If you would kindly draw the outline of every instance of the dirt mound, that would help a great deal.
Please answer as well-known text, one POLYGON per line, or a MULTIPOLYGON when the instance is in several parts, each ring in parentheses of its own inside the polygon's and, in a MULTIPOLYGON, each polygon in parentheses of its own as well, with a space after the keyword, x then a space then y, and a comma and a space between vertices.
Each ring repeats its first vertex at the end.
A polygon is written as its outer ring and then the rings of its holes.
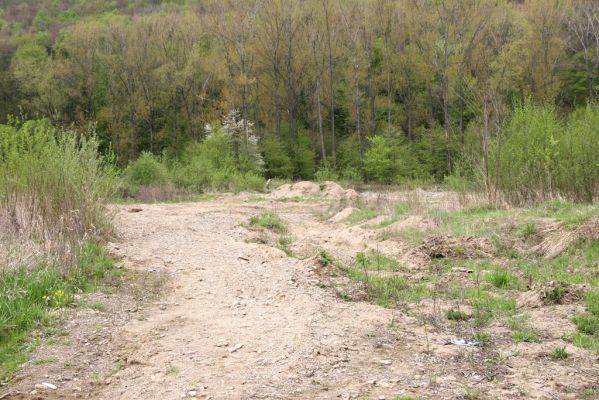
POLYGON ((343 221, 347 219, 350 215, 357 211, 359 211, 360 210, 354 207, 347 207, 329 219, 330 222, 338 223, 343 221))
POLYGON ((578 302, 583 299, 586 292, 591 289, 589 285, 581 284, 574 284, 570 285, 562 284, 558 284, 554 282, 550 282, 543 285, 536 285, 530 288, 530 290, 520 295, 517 301, 519 307, 533 308, 537 308, 545 305, 558 304, 562 305, 567 304, 572 304, 578 302))
POLYGON ((532 248, 532 250, 548 259, 556 257, 564 252, 573 244, 580 240, 592 241, 599 240, 599 217, 593 217, 574 230, 565 230, 556 220, 543 220, 537 233, 543 238, 540 244, 532 248))
POLYGON ((330 181, 326 181, 324 184, 324 188, 322 190, 322 195, 329 197, 344 197, 346 192, 345 189, 338 184, 334 182, 330 181))
POLYGON ((305 196, 311 196, 315 197, 319 196, 338 199, 339 198, 351 198, 359 196, 355 190, 351 189, 346 190, 338 184, 334 182, 328 181, 320 185, 316 183, 307 181, 303 181, 292 184, 286 184, 281 186, 273 191, 270 196, 276 199, 305 196))
POLYGON ((414 269, 418 269, 423 268, 429 264, 431 260, 431 258, 427 253, 418 248, 411 249, 400 258, 402 265, 406 265, 414 269))
POLYGON ((432 230, 438 227, 437 222, 431 219, 416 215, 413 215, 401 220, 394 223, 387 228, 392 231, 400 231, 406 228, 412 228, 419 229, 424 231, 428 230, 432 230))
POLYGON ((477 237, 466 237, 446 235, 447 236, 437 236, 426 239, 419 249, 432 258, 444 258, 473 259, 485 257, 490 257, 490 253, 494 251, 494 245, 488 239, 477 237))

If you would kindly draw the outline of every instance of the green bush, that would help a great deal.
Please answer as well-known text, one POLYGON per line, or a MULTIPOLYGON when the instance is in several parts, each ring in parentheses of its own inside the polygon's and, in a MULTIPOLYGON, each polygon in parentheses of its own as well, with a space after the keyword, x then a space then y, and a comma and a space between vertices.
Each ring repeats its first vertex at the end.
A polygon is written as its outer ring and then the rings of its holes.
POLYGON ((291 178, 293 175, 293 163, 284 144, 277 138, 273 135, 267 135, 262 142, 262 148, 266 170, 269 177, 286 178, 291 178))
POLYGON ((511 201, 535 201, 553 197, 560 194, 575 200, 591 201, 599 186, 599 163, 596 156, 599 152, 599 106, 589 105, 574 112, 566 123, 559 119, 553 107, 535 105, 529 100, 515 108, 511 117, 504 130, 501 142, 496 142, 491 152, 490 168, 489 172, 496 187, 504 192, 511 201))
POLYGON ((560 190, 576 200, 591 202, 599 187, 599 134, 599 105, 588 105, 573 113, 570 117, 564 134, 560 142, 559 151, 560 168, 557 174, 557 183, 560 190))
POLYGON ((303 131, 299 131, 294 149, 293 158, 295 162, 295 175, 303 179, 312 179, 315 171, 315 155, 311 140, 308 134, 303 131))
POLYGON ((364 156, 364 171, 366 179, 370 181, 382 183, 389 182, 391 181, 393 168, 392 155, 392 150, 386 138, 382 136, 373 136, 368 139, 369 143, 369 147, 364 156))
POLYGON ((357 139, 356 135, 352 135, 341 141, 337 150, 337 164, 338 168, 342 171, 351 170, 357 171, 361 171, 362 167, 362 161, 360 155, 360 150, 359 143, 357 139))
POLYGON ((315 174, 315 178, 318 182, 333 181, 339 181, 339 175, 332 166, 327 162, 320 166, 319 170, 315 174))
POLYGON ((164 185, 169 181, 167 167, 155 156, 148 152, 143 152, 138 159, 130 163, 124 173, 124 178, 128 188, 135 188, 141 186, 164 185))
POLYGON ((110 157, 99 155, 98 142, 93 131, 82 135, 75 132, 55 128, 46 120, 26 121, 20 126, 0 125, 0 214, 19 216, 16 220, 20 233, 34 240, 42 240, 51 245, 49 251, 62 258, 68 257, 71 249, 83 238, 109 234, 111 230, 110 222, 106 217, 104 201, 114 195, 116 188, 116 174, 110 157))

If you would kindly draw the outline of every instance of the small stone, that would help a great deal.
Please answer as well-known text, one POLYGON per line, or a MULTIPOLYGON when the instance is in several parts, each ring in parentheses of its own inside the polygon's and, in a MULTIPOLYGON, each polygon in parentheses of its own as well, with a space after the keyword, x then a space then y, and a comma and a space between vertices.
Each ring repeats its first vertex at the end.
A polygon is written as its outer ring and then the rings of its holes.
POLYGON ((198 393, 194 390, 190 390, 189 392, 188 390, 188 395, 191 397, 195 397, 197 394, 198 393))
POLYGON ((42 381, 42 386, 48 389, 55 390, 57 389, 57 386, 51 383, 43 382, 42 381))
POLYGON ((243 347, 243 346, 244 345, 239 343, 234 346, 229 348, 229 353, 233 353, 237 351, 243 347))
POLYGON ((391 365, 392 363, 392 361, 390 360, 379 360, 378 363, 382 365, 391 365))

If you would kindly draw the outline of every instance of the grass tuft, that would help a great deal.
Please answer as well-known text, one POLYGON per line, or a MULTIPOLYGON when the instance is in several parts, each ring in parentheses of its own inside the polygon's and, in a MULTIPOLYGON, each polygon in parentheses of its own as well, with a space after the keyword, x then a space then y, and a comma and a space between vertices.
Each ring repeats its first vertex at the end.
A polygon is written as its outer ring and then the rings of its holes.
POLYGON ((448 310, 446 315, 448 320, 457 321, 465 321, 469 319, 470 319, 470 315, 464 312, 459 310, 451 309, 452 310, 448 310))
POLYGON ((516 288, 520 287, 520 283, 517 277, 513 274, 507 270, 498 268, 491 272, 490 274, 486 275, 486 280, 490 283, 495 287, 501 289, 516 288))
POLYGON ((566 347, 564 346, 562 347, 558 347, 554 348, 551 352, 548 353, 548 358, 555 361, 560 360, 564 360, 568 358, 570 354, 566 351, 566 347))
POLYGON ((273 212, 265 212, 258 215, 251 217, 249 221, 251 226, 257 226, 269 229, 278 232, 282 233, 286 231, 286 227, 279 216, 273 212))

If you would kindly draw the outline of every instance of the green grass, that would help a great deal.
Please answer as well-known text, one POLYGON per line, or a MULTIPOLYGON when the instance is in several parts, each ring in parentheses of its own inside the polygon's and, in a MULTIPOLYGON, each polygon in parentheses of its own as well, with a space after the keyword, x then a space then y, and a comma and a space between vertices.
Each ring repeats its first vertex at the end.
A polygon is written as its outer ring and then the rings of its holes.
POLYGON ((547 354, 548 358, 555 361, 567 359, 569 357, 569 353, 566 350, 565 346, 561 347, 557 347, 547 354))
POLYGON ((384 229, 377 233, 377 240, 382 241, 388 240, 392 238, 397 238, 405 242, 410 245, 415 246, 421 245, 426 237, 426 233, 420 229, 413 227, 405 227, 399 230, 384 229))
POLYGON ((540 342, 539 334, 537 330, 530 325, 528 317, 523 314, 515 315, 511 318, 510 322, 510 326, 512 330, 512 338, 514 342, 519 343, 521 342, 536 343, 540 342))
POLYGON ((290 237, 284 236, 280 236, 277 243, 278 248, 285 252, 289 258, 294 256, 293 251, 288 247, 292 244, 292 240, 290 237))
POLYGON ((560 286, 558 286, 548 290, 545 294, 545 300, 547 303, 554 304, 561 304, 562 302, 563 296, 565 293, 565 289, 560 286))
POLYGON ((549 260, 541 259, 516 260, 513 265, 522 271, 526 276, 530 276, 534 282, 546 283, 551 281, 563 284, 582 284, 586 283, 595 287, 599 287, 599 240, 590 244, 580 243, 559 256, 549 260))
POLYGON ((351 224, 355 224, 364 221, 372 219, 380 215, 381 211, 376 208, 372 207, 368 207, 355 211, 347 218, 347 222, 351 224))
POLYGON ((486 332, 482 331, 478 331, 473 337, 473 340, 479 342, 483 347, 488 345, 490 344, 492 339, 491 335, 486 332))
POLYGON ((528 222, 520 228, 519 235, 522 239, 526 240, 533 236, 537 234, 537 227, 535 223, 533 222, 528 222))
POLYGON ((599 355, 599 338, 581 333, 576 333, 570 337, 572 343, 578 347, 586 349, 594 352, 599 355))
POLYGON ((251 226, 257 226, 272 230, 276 232, 282 233, 286 231, 286 228, 283 222, 279 216, 273 212, 264 212, 260 214, 251 217, 249 221, 251 226))
POLYGON ((31 361, 32 364, 35 365, 44 365, 53 363, 57 361, 55 358, 39 358, 41 359, 36 359, 31 361))
POLYGON ((385 307, 393 306, 397 301, 416 302, 431 296, 431 291, 426 284, 422 283, 415 284, 400 276, 378 276, 369 274, 367 269, 366 273, 362 267, 357 266, 355 267, 343 267, 342 270, 352 281, 363 283, 367 291, 368 297, 372 302, 385 307))
POLYGON ((334 257, 328 253, 325 249, 321 249, 319 253, 319 264, 324 267, 325 266, 334 264, 334 257))
POLYGON ((174 376, 178 374, 179 373, 179 369, 171 364, 168 364, 165 372, 166 374, 167 375, 174 376))
POLYGON ((41 266, 31 269, 19 269, 12 271, 6 271, 0 274, 0 381, 5 379, 13 373, 19 364, 27 360, 27 355, 36 345, 38 340, 37 336, 51 333, 54 321, 48 310, 68 306, 73 303, 75 293, 95 290, 107 274, 114 269, 112 261, 107 258, 100 246, 93 244, 85 244, 81 249, 78 264, 66 270, 57 267, 41 266))
POLYGON ((465 291, 465 295, 469 303, 474 309, 473 317, 475 325, 482 326, 486 324, 490 321, 501 316, 510 316, 516 313, 516 304, 515 300, 507 298, 499 297, 490 294, 479 288, 474 289, 468 289, 465 291))
POLYGON ((470 319, 470 315, 464 312, 459 310, 452 309, 447 311, 446 315, 448 320, 457 321, 465 321, 469 319, 470 319))
POLYGON ((485 276, 486 280, 495 287, 501 289, 517 289, 521 287, 518 277, 513 274, 509 271, 505 269, 497 268, 490 273, 485 276))
POLYGON ((527 214, 543 218, 551 218, 555 219, 567 228, 573 228, 582 224, 593 216, 599 214, 599 204, 578 204, 566 201, 559 200, 555 200, 543 204, 527 211, 527 214))
POLYGON ((586 314, 576 315, 573 319, 578 331, 572 338, 572 342, 577 346, 597 352, 599 355, 599 291, 592 291, 587 293, 585 297, 586 314))
POLYGON ((367 282, 369 295, 376 304, 383 306, 391 306, 402 297, 399 295, 404 291, 409 288, 409 284, 403 277, 383 277, 373 276, 368 278, 367 282))
POLYGON ((395 259, 387 256, 379 252, 372 251, 367 253, 358 253, 356 256, 356 261, 363 269, 375 271, 382 270, 397 271, 401 269, 399 262, 395 259))

